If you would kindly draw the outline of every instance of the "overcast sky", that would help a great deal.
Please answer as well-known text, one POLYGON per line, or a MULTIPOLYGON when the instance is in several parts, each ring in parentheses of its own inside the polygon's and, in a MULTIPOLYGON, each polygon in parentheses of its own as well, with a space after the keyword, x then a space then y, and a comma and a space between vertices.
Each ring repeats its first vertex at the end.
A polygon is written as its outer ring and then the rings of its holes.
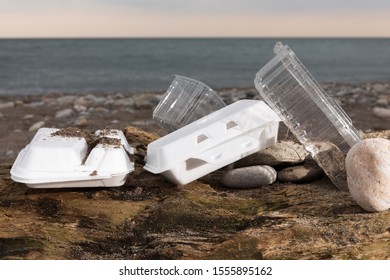
POLYGON ((295 37, 322 37, 326 36, 347 37, 390 37, 390 0, 325 0, 321 1, 309 0, 151 0, 0 0, 0 37, 4 38, 35 37, 232 37, 264 37, 280 37, 284 36, 295 37))

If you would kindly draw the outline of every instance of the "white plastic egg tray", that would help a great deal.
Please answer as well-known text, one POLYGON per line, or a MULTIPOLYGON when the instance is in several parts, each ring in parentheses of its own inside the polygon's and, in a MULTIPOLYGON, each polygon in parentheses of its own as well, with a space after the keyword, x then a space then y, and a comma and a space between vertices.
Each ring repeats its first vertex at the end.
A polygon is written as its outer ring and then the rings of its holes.
POLYGON ((251 100, 241 100, 212 113, 159 139, 149 144, 147 150, 145 169, 156 174, 160 173, 174 183, 184 185, 231 163, 276 143, 280 118, 268 105, 261 101, 251 100))
POLYGON ((120 186, 124 184, 129 173, 134 170, 134 164, 130 159, 128 154, 134 154, 134 150, 129 145, 125 137, 121 131, 117 130, 99 130, 94 133, 99 139, 104 137, 118 139, 116 142, 121 144, 99 143, 89 151, 86 140, 82 137, 72 137, 56 136, 52 134, 60 129, 52 128, 41 128, 37 132, 31 142, 20 152, 11 169, 11 177, 14 181, 24 183, 29 187, 34 188, 68 188, 91 187, 111 187, 120 186))

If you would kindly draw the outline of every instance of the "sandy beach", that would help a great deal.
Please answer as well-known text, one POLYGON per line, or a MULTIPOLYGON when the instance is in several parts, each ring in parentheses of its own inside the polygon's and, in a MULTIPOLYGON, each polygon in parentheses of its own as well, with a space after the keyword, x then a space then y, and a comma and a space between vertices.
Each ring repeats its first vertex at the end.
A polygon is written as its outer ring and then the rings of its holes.
MULTIPOLYGON (((0 97, 0 210, 3 214, 0 218, 0 258, 13 259, 253 259, 390 259, 389 243, 390 235, 389 227, 390 215, 387 211, 379 213, 367 213, 355 203, 348 193, 339 191, 325 175, 311 182, 297 184, 280 182, 254 189, 229 189, 222 184, 221 179, 224 169, 215 172, 185 186, 176 186, 159 175, 154 175, 142 169, 142 152, 138 155, 135 171, 130 175, 126 184, 118 188, 108 188, 45 190, 28 189, 25 185, 13 182, 9 176, 9 169, 19 151, 27 145, 39 127, 78 127, 91 130, 107 128, 123 129, 128 140, 137 144, 140 149, 145 151, 147 144, 164 134, 152 120, 152 113, 163 92, 149 92, 141 94, 126 94, 122 93, 87 95, 54 94, 10 97, 0 97)), ((336 99, 348 114, 357 128, 366 133, 390 129, 390 83, 336 84, 322 84, 327 93, 336 99)), ((253 88, 224 88, 216 90, 227 104, 242 99, 260 99, 259 93, 253 88)), ((279 135, 281 141, 293 138, 282 125, 279 135)), ((378 132, 379 137, 388 137, 389 132, 378 132)))

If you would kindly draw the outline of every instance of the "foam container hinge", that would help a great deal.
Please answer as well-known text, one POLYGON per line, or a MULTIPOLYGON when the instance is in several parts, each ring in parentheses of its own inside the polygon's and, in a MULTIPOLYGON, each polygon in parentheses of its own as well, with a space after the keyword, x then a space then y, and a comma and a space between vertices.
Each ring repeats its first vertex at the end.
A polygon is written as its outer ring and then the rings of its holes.
POLYGON ((329 97, 288 46, 279 42, 274 46, 275 57, 259 70, 255 78, 255 85, 260 94, 271 108, 278 114, 290 130, 305 147, 334 183, 338 187, 342 190, 347 190, 345 166, 345 156, 351 147, 361 140, 360 132, 353 126, 349 117, 334 99, 329 97))
POLYGON ((184 185, 231 163, 276 143, 280 118, 264 102, 255 100, 241 100, 212 113, 155 141, 149 144, 147 150, 145 169, 152 173, 161 174, 174 183, 184 185))
POLYGON ((128 154, 134 154, 134 150, 129 145, 125 137, 121 131, 117 130, 97 130, 94 135, 101 137, 115 138, 120 140, 121 145, 98 144, 88 153, 88 146, 86 140, 81 137, 75 137, 53 136, 52 134, 60 129, 53 128, 41 128, 37 132, 31 142, 20 152, 11 169, 11 177, 15 182, 25 183, 28 187, 35 188, 56 188, 99 187, 111 187, 120 186, 124 184, 129 173, 134 170, 134 164, 130 159, 128 154))

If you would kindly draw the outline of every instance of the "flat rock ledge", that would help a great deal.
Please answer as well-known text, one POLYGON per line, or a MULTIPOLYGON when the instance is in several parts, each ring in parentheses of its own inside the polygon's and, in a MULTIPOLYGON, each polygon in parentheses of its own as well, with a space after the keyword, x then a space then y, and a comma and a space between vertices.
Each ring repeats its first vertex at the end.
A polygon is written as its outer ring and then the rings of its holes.
POLYGON ((126 184, 118 188, 69 189, 44 190, 29 189, 25 185, 13 182, 9 176, 10 165, 0 165, 0 258, 5 259, 390 259, 390 211, 368 213, 355 203, 349 193, 338 191, 326 176, 312 183, 297 184, 280 182, 254 189, 227 189, 220 181, 226 170, 219 170, 199 180, 184 186, 173 185, 159 175, 150 174, 141 168, 145 145, 156 137, 144 132, 131 128, 126 130, 126 136, 130 139, 137 139, 140 153, 136 157, 136 170, 130 175, 126 184))

